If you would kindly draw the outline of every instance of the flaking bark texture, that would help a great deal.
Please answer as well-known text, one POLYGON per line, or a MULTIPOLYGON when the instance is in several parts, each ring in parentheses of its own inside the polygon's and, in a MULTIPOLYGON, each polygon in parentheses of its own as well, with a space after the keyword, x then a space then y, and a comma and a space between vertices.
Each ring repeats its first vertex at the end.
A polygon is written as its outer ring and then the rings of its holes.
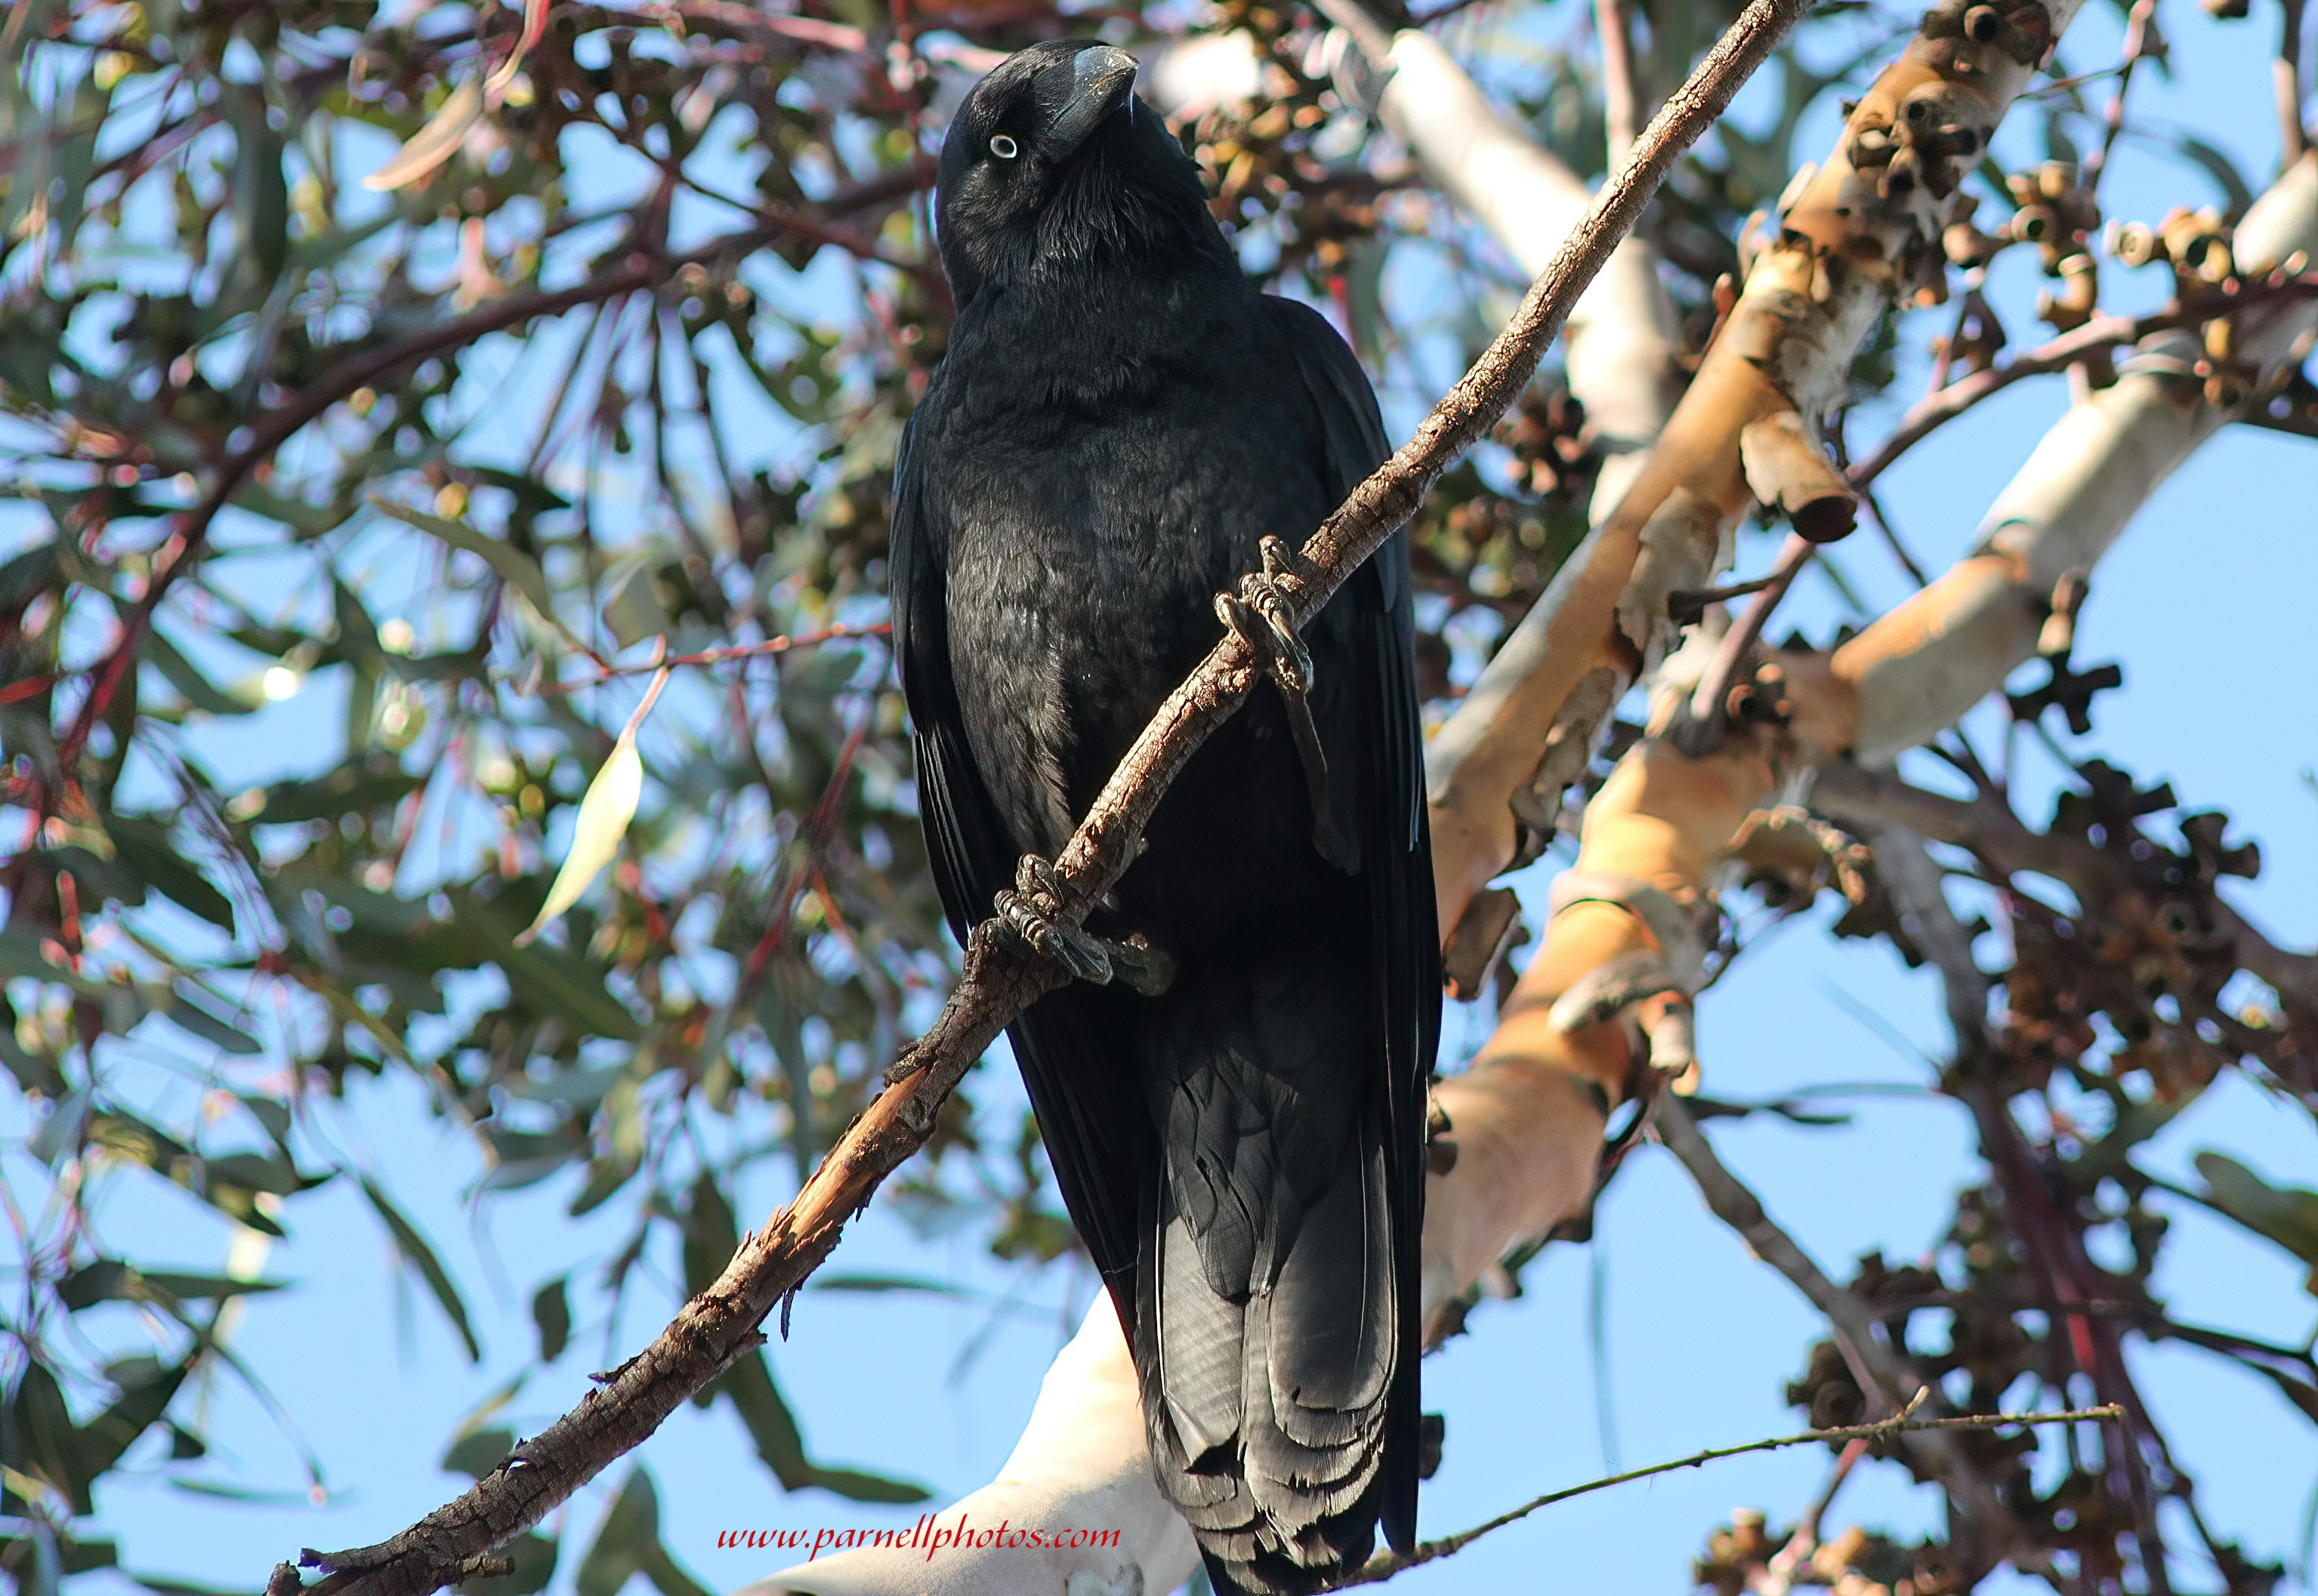
MULTIPOLYGON (((1434 742, 1429 760, 1433 845, 1442 926, 1454 927, 1473 895, 1515 858, 1519 834, 1513 795, 1534 781, 1541 758, 1581 680, 1607 669, 1622 691, 1663 659, 1676 634, 1664 599, 1675 588, 1703 588, 1729 560, 1730 533, 1755 501, 1742 461, 1741 437, 1750 425, 1792 414, 1811 429, 1843 390, 1853 355, 1886 307, 1935 282, 1947 196, 2078 8, 2079 0, 2017 0, 1981 10, 2000 23, 1968 32, 1961 0, 1944 0, 1850 113, 1837 148, 1821 166, 1803 170, 1782 199, 1774 237, 1756 254, 1737 301, 1631 489, 1510 636, 1434 742)), ((1595 724, 1562 726, 1562 740, 1590 744, 1595 724)))

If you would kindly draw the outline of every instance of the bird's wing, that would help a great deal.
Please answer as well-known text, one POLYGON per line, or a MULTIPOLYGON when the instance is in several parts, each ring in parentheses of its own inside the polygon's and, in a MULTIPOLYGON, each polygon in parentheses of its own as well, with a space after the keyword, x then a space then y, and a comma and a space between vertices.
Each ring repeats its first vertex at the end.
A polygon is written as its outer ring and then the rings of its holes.
POLYGON ((918 762, 918 795, 936 883, 953 932, 963 946, 974 925, 989 915, 994 893, 1012 883, 1016 858, 970 751, 951 667, 947 621, 947 531, 929 504, 914 441, 915 416, 903 435, 894 469, 888 565, 894 656, 913 730, 918 762))
MULTIPOLYGON (((903 433, 894 471, 888 567, 894 653, 914 733, 918 797, 933 874, 950 927, 962 946, 975 925, 991 916, 995 893, 1013 885, 1020 854, 971 751, 951 664, 947 580, 950 531, 915 441, 919 422, 939 406, 930 391, 903 433)), ((1083 988, 1054 993, 1017 1019, 1008 1031, 1058 1180, 1091 1255, 1107 1281, 1131 1280, 1141 1196, 1154 1156, 1137 1084, 1126 1071, 1074 1071, 1073 1065, 1102 1056, 1101 1036, 1119 1022, 1105 1014, 1117 994, 1083 988)))
MULTIPOLYGON (((1417 1446, 1414 1374, 1419 1354, 1417 1302, 1427 1084, 1433 1069, 1441 1005, 1439 948, 1424 793, 1422 731, 1415 669, 1413 598, 1406 531, 1403 528, 1352 578, 1333 603, 1352 605, 1359 691, 1336 697, 1335 724, 1321 726, 1334 788, 1352 802, 1374 929, 1372 966, 1384 1002, 1388 1179, 1394 1201, 1404 1340, 1399 1367, 1410 1376, 1392 1414, 1388 1455, 1407 1477, 1387 1482, 1385 1520, 1388 1538, 1399 1546, 1413 1538, 1417 1446)), ((1325 319, 1307 307, 1275 297, 1265 303, 1289 345, 1324 426, 1332 490, 1341 503, 1390 453, 1375 396, 1353 354, 1325 319)))

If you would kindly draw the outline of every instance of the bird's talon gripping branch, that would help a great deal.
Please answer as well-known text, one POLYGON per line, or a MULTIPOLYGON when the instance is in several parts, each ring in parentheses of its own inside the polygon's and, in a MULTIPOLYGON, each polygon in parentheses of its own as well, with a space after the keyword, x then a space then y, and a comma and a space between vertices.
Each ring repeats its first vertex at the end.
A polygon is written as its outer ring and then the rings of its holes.
POLYGON ((1025 854, 1018 867, 1016 887, 997 892, 993 904, 1002 924, 1029 948, 1063 964, 1077 979, 1104 985, 1113 978, 1114 968, 1103 940, 1062 920, 1062 883, 1052 864, 1037 854, 1025 854))
MULTIPOLYGON (((1016 888, 997 892, 993 903, 1001 926, 1028 947, 1063 964, 1076 979, 1100 985, 1116 980, 1144 996, 1157 996, 1170 989, 1177 969, 1173 957, 1140 932, 1114 942, 1062 920, 1062 882, 1051 863, 1037 854, 1026 854, 1019 864, 1016 888)), ((1116 909, 1116 901, 1107 894, 1102 906, 1116 909)))
POLYGON ((1271 677, 1280 691, 1305 775, 1314 820, 1313 838, 1316 849, 1333 865, 1349 874, 1358 870, 1358 860, 1337 821, 1330 801, 1326 759, 1307 699, 1316 676, 1312 656, 1297 631, 1294 605, 1279 578, 1296 575, 1297 555, 1282 539, 1271 535, 1260 540, 1264 569, 1241 577, 1237 592, 1217 593, 1215 608, 1226 625, 1270 663, 1271 677))

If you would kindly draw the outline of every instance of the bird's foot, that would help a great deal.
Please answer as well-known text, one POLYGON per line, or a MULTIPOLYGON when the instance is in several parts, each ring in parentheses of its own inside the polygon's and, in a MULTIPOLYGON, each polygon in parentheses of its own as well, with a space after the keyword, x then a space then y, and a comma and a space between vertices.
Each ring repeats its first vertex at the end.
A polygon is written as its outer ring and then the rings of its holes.
POLYGON ((1307 699, 1316 676, 1312 656, 1296 629, 1293 605, 1278 578, 1297 573, 1298 557, 1281 538, 1268 536, 1261 541, 1263 571, 1242 577, 1237 593, 1218 593, 1215 603, 1219 616, 1229 629, 1270 662, 1271 676, 1281 695, 1304 772, 1314 820, 1313 838, 1316 848, 1329 864, 1348 874, 1358 869, 1357 856, 1336 820, 1330 799, 1326 759, 1307 699))
POLYGON ((1241 577, 1236 592, 1219 593, 1215 602, 1219 617, 1255 651, 1269 659, 1274 679, 1285 695, 1296 699, 1309 692, 1315 675, 1314 663, 1297 630, 1294 607, 1279 578, 1297 573, 1298 557, 1282 539, 1269 535, 1260 541, 1263 570, 1241 577))
POLYGON ((1176 963, 1170 954, 1152 943, 1143 933, 1137 932, 1122 940, 1110 943, 1108 948, 1116 978, 1141 995, 1155 998, 1171 988, 1176 973, 1176 963))
POLYGON ((1157 996, 1171 986, 1176 967, 1172 957, 1138 933, 1122 941, 1111 941, 1062 920, 1062 882, 1051 863, 1037 854, 1025 854, 1019 866, 1016 887, 998 892, 993 903, 1002 925, 1028 947, 1063 964, 1077 979, 1101 985, 1116 980, 1145 996, 1157 996))
POLYGON ((993 904, 1002 923, 1025 946, 1062 964, 1075 978, 1101 984, 1112 980, 1113 969, 1102 940, 1062 920, 1062 883, 1052 864, 1037 854, 1026 854, 1019 865, 1015 888, 998 892, 993 904))

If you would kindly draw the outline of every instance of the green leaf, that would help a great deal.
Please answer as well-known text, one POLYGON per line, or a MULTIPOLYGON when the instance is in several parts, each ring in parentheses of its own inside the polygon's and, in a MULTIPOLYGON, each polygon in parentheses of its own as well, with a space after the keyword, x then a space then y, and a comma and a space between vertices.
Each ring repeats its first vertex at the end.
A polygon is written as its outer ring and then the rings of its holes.
POLYGON ((322 819, 336 820, 346 813, 365 814, 399 802, 426 785, 429 773, 406 771, 395 757, 385 754, 364 754, 351 759, 328 774, 315 778, 283 782, 237 800, 229 811, 233 818, 269 824, 301 822, 322 819))
POLYGON ((671 623, 656 589, 655 574, 648 561, 633 565, 614 585, 601 609, 604 624, 622 650, 652 637, 667 634, 671 623))
POLYGON ((193 1000, 193 984, 181 979, 160 1012, 171 1022, 194 1036, 238 1055, 251 1056, 263 1053, 263 1044, 236 1024, 208 1010, 193 1000))
POLYGON ((141 646, 142 655, 184 699, 188 708, 214 715, 228 716, 246 714, 259 707, 264 700, 258 695, 233 692, 219 687, 201 673, 157 629, 148 630, 141 646))
POLYGON ((448 1273, 424 1236, 369 1179, 364 1178, 361 1183, 363 1191, 385 1224, 400 1254, 423 1278, 463 1340, 472 1361, 480 1362, 482 1355, 463 1300, 448 1273))
POLYGON ((7 1404, 12 1466, 50 1486, 72 1503, 75 1512, 91 1512, 86 1477, 80 1472, 77 1438, 61 1389, 52 1373, 40 1363, 27 1364, 7 1404))
POLYGON ((230 933, 235 924, 232 902, 193 865, 178 856, 171 843, 169 825, 155 819, 115 815, 105 826, 121 865, 187 910, 230 933))
POLYGON ((786 1491, 820 1487, 852 1500, 890 1503, 906 1503, 926 1500, 930 1493, 923 1486, 850 1469, 823 1467, 807 1460, 795 1419, 776 1385, 766 1356, 761 1350, 743 1357, 706 1392, 730 1397, 754 1442, 759 1455, 786 1491))
POLYGON ((92 1116, 85 1133, 89 1142, 131 1161, 141 1163, 247 1226, 278 1237, 286 1233, 256 1202, 259 1196, 288 1197, 327 1181, 330 1176, 304 1176, 286 1159, 242 1152, 202 1160, 182 1143, 124 1111, 112 1110, 92 1116))
POLYGON ((657 1494, 644 1467, 635 1466, 606 1514, 575 1578, 577 1596, 614 1596, 660 1551, 657 1494))
POLYGON ((817 1273, 808 1281, 808 1289, 869 1294, 903 1292, 960 1297, 971 1295, 958 1286, 929 1278, 891 1275, 817 1273))
POLYGON ((567 1277, 559 1277, 538 1289, 532 1300, 532 1314, 538 1332, 540 1361, 544 1364, 554 1363, 568 1345, 571 1325, 571 1317, 567 1291, 567 1277))
POLYGON ((704 1170, 696 1181, 684 1222, 682 1256, 687 1296, 696 1296, 714 1283, 739 1248, 736 1215, 711 1171, 704 1170))
POLYGON ((104 1301, 148 1301, 172 1305, 183 1301, 223 1298, 283 1289, 283 1282, 257 1279, 241 1279, 181 1272, 141 1269, 121 1260, 99 1259, 66 1277, 57 1287, 59 1298, 69 1310, 77 1311, 104 1301))
POLYGON ((2222 190, 2227 201, 2224 221, 2233 225, 2251 206, 2255 197, 2232 159, 2215 146, 2188 133, 2176 133, 2172 140, 2179 150, 2188 159, 2206 172, 2222 190))
POLYGON ((0 1566, 20 1568, 43 1550, 52 1549, 58 1572, 68 1575, 118 1566, 117 1543, 110 1540, 77 1540, 49 1531, 43 1532, 53 1537, 53 1548, 40 1548, 34 1540, 11 1536, 0 1536, 0 1566))
POLYGON ((147 1366, 131 1377, 115 1376, 121 1387, 121 1395, 80 1431, 81 1468, 90 1482, 114 1466, 127 1448, 159 1421, 191 1370, 191 1360, 167 1368, 146 1360, 138 1360, 147 1366))
POLYGON ((539 564, 521 551, 458 521, 397 503, 375 494, 368 500, 375 508, 454 547, 481 558, 497 574, 523 595, 544 619, 553 622, 555 613, 551 591, 539 564))
POLYGON ((467 892, 448 892, 457 925, 476 941, 480 956, 498 964, 515 995, 535 1012, 570 1021, 587 1034, 632 1041, 642 1036, 642 1027, 603 986, 601 971, 574 953, 541 944, 519 945, 491 903, 467 892))
POLYGON ((236 246, 232 265, 240 287, 255 300, 263 299, 272 290, 282 271, 287 253, 288 195, 283 168, 283 139, 269 126, 266 100, 261 86, 228 85, 227 108, 236 133, 238 148, 232 200, 236 246))
POLYGON ((478 1481, 493 1472, 513 1448, 517 1439, 512 1429, 495 1427, 471 1431, 456 1439, 442 1458, 440 1466, 445 1471, 464 1475, 478 1481))
POLYGON ((2198 1153, 2194 1162, 2207 1185, 2202 1201, 2279 1245, 2314 1270, 2307 1288, 2318 1296, 2318 1191, 2270 1186, 2251 1170, 2223 1154, 2211 1151, 2198 1153))
POLYGON ((714 1596, 711 1592, 679 1565, 663 1546, 656 1545, 641 1570, 663 1596, 714 1596))

